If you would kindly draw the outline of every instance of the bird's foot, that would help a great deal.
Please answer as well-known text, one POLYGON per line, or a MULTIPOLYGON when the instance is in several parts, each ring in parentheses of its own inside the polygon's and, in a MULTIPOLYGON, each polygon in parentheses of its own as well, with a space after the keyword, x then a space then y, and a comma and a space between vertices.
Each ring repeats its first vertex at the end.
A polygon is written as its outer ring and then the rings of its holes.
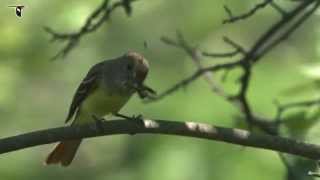
POLYGON ((144 127, 144 125, 143 116, 140 114, 136 115, 133 115, 131 119, 132 120, 140 127, 144 127))
MULTIPOLYGON (((132 120, 139 126, 144 126, 143 116, 140 114, 136 116, 137 115, 130 116, 132 117, 124 115, 123 114, 115 113, 114 116, 122 118, 128 120, 132 120)), ((131 131, 130 135, 134 135, 136 133, 132 132, 131 131)))
POLYGON ((97 131, 104 132, 103 122, 107 120, 106 119, 99 117, 95 116, 97 115, 92 115, 93 118, 95 122, 96 128, 99 130, 97 131))
POLYGON ((133 119, 131 117, 118 113, 113 113, 114 116, 117 117, 125 119, 133 119))
POLYGON ((139 121, 143 121, 143 116, 141 114, 137 115, 134 115, 130 117, 131 116, 124 115, 119 113, 115 113, 114 116, 129 120, 139 121))
POLYGON ((143 116, 140 114, 136 115, 137 116, 133 115, 131 119, 138 122, 139 123, 145 124, 143 122, 143 116))
POLYGON ((156 95, 157 94, 156 91, 149 87, 145 85, 140 86, 142 87, 136 88, 136 90, 140 98, 143 99, 147 98, 148 99, 153 99, 156 95))

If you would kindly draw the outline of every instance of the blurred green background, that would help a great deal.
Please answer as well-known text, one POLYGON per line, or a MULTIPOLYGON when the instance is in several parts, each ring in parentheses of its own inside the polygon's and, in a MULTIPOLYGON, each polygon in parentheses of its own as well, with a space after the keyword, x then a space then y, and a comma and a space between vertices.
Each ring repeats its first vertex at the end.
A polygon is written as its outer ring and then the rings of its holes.
MULTIPOLYGON (((245 12, 258 1, 220 0, 202 0, 196 1, 174 0, 169 1, 157 0, 148 1, 143 0, 133 3, 133 14, 129 19, 121 8, 112 14, 112 19, 96 32, 84 37, 78 46, 64 59, 49 61, 64 44, 58 43, 49 43, 51 37, 42 29, 46 25, 59 32, 72 32, 81 27, 87 17, 103 0, 72 0, 68 1, 58 0, 53 1, 35 0, 1 0, 0 21, 0 96, 1 138, 41 129, 62 126, 75 89, 86 73, 90 66, 102 60, 118 56, 129 50, 137 51, 145 55, 152 67, 146 83, 160 92, 195 71, 193 63, 184 52, 164 44, 159 40, 162 35, 174 37, 176 30, 180 30, 192 44, 210 52, 223 52, 231 49, 220 38, 225 35, 248 48, 264 30, 281 17, 273 9, 268 8, 260 12, 253 18, 230 25, 222 25, 222 20, 227 16, 222 5, 228 5, 235 14, 245 12), (22 18, 17 18, 13 10, 6 5, 26 4, 22 18), (146 40, 148 48, 143 47, 146 40)), ((33 179, 83 179, 100 180, 104 179, 121 180, 159 180, 170 179, 174 180, 239 179, 273 180, 288 179, 287 170, 275 152, 183 137, 148 135, 123 135, 89 139, 84 142, 70 168, 63 168, 56 166, 44 166, 43 161, 54 145, 44 145, 1 155, 0 160, 0 178, 8 180, 33 179)), ((254 68, 252 81, 249 91, 249 99, 255 113, 269 117, 274 117, 275 113, 274 99, 284 102, 290 102, 317 97, 317 60, 319 56, 319 16, 315 15, 287 41, 270 53, 254 68)), ((221 126, 246 128, 236 108, 211 92, 206 83, 201 79, 190 86, 158 102, 145 105, 136 95, 120 112, 128 115, 141 114, 148 118, 172 120, 206 122, 221 126)), ((286 113, 287 122, 281 129, 282 135, 302 139, 313 142, 319 142, 320 133, 317 119, 318 107, 286 113)), ((240 72, 236 70, 230 73, 227 80, 223 85, 230 92, 234 92, 237 87, 236 81, 240 72)), ((218 63, 225 60, 203 59, 204 64, 218 63)), ((302 160, 290 159, 291 166, 298 166, 302 160)), ((290 8, 290 3, 284 4, 290 8)), ((216 78, 223 75, 219 73, 216 78)))

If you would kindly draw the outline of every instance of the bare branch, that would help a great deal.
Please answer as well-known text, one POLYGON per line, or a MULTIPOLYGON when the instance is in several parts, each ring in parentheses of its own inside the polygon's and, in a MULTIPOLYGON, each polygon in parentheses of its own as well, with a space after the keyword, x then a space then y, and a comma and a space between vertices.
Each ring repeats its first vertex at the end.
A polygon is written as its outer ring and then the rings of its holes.
POLYGON ((259 38, 255 44, 252 49, 252 53, 251 54, 253 55, 252 60, 254 62, 258 61, 262 57, 276 47, 282 42, 285 40, 307 20, 315 11, 319 6, 319 1, 313 0, 308 0, 301 2, 298 6, 291 11, 286 14, 280 21, 276 23, 270 28, 259 38), (277 38, 274 41, 269 43, 270 40, 279 32, 283 30, 284 29, 288 29, 285 31, 277 38), (285 28, 289 23, 295 20, 295 18, 299 16, 299 15, 304 12, 305 12, 295 23, 288 28, 285 28), (315 4, 312 8, 308 10, 308 8, 311 4, 315 4))
POLYGON ((224 42, 230 45, 235 48, 237 52, 238 50, 238 52, 244 54, 242 55, 247 55, 247 52, 244 47, 241 46, 229 38, 227 37, 223 37, 224 42))
POLYGON ((50 28, 48 27, 44 27, 45 31, 52 35, 52 41, 59 41, 66 42, 66 43, 65 47, 60 50, 52 59, 54 60, 58 58, 63 58, 68 55, 73 48, 78 45, 79 42, 82 37, 97 30, 104 22, 108 21, 111 17, 112 12, 117 9, 123 7, 125 10, 128 16, 130 15, 132 10, 131 5, 132 1, 133 2, 138 0, 122 0, 109 5, 110 0, 103 0, 103 3, 89 16, 84 24, 77 32, 71 33, 60 33, 56 32, 50 28))
MULTIPOLYGON (((219 70, 223 70, 224 66, 227 69, 231 69, 235 67, 243 67, 245 72, 242 79, 246 80, 242 84, 242 90, 239 94, 246 92, 247 87, 246 83, 248 83, 246 79, 248 79, 248 74, 250 74, 249 69, 251 69, 251 65, 250 61, 254 63, 261 59, 263 56, 271 50, 283 40, 282 36, 279 36, 281 40, 277 39, 274 40, 274 43, 268 43, 277 33, 279 31, 283 28, 304 10, 312 3, 316 1, 309 0, 311 1, 306 1, 299 3, 301 4, 288 13, 286 17, 280 20, 280 21, 273 25, 264 33, 261 36, 252 47, 249 51, 245 51, 243 47, 232 41, 228 38, 224 38, 224 41, 233 46, 237 51, 241 51, 245 56, 236 62, 217 65, 221 68, 208 68, 205 70, 200 70, 196 72, 188 78, 185 79, 175 85, 164 93, 162 95, 170 93, 169 94, 183 86, 189 85, 192 81, 197 79, 203 73, 211 69, 214 71, 219 70), (232 63, 232 67, 228 66, 232 63)), ((166 43, 186 50, 190 54, 194 54, 186 45, 172 40, 168 38, 161 38, 166 43)), ((302 18, 299 24, 295 24, 294 29, 289 29, 285 34, 287 38, 291 33, 301 25, 301 21, 303 22, 308 18, 302 18)), ((308 11, 308 14, 312 14, 318 6, 315 6, 312 10, 308 11)))
MULTIPOLYGON (((301 1, 295 8, 283 15, 283 18, 278 21, 265 31, 248 51, 237 43, 228 38, 224 37, 224 41, 235 49, 236 52, 242 52, 243 57, 237 61, 230 63, 216 65, 202 70, 201 68, 189 77, 181 81, 162 93, 157 97, 153 97, 150 101, 159 100, 173 93, 179 89, 188 85, 208 71, 212 72, 225 70, 226 72, 237 67, 241 67, 244 72, 240 78, 240 91, 235 95, 229 95, 225 93, 223 89, 219 89, 223 97, 231 103, 237 106, 244 115, 246 120, 248 121, 249 126, 257 126, 265 132, 274 135, 278 134, 278 121, 268 118, 263 118, 256 116, 252 110, 247 97, 248 89, 251 77, 252 66, 261 59, 265 54, 269 52, 287 38, 310 17, 318 7, 320 2, 313 0, 301 1), (308 8, 311 4, 315 5, 312 8, 308 8)), ((183 49, 192 57, 193 57, 197 49, 191 48, 181 35, 180 40, 177 42, 168 38, 162 38, 163 41, 168 44, 183 49)), ((229 14, 232 15, 230 10, 229 14)))
MULTIPOLYGON (((172 46, 179 48, 183 50, 190 56, 198 70, 201 71, 205 68, 204 67, 201 63, 201 55, 205 53, 201 52, 200 51, 200 50, 195 47, 193 47, 190 45, 188 43, 185 39, 183 35, 179 32, 177 32, 177 39, 176 41, 171 39, 167 37, 162 37, 161 40, 165 43, 172 46)), ((220 95, 221 96, 225 96, 224 92, 221 89, 218 85, 218 83, 213 79, 213 75, 212 72, 206 71, 202 74, 201 74, 210 86, 212 91, 220 95)), ((220 54, 220 57, 222 57, 226 55, 227 54, 220 54)))
POLYGON ((227 14, 228 14, 229 18, 224 20, 222 24, 233 23, 237 21, 246 19, 252 16, 261 9, 265 8, 266 6, 270 4, 273 0, 263 0, 265 1, 258 4, 253 8, 249 11, 245 13, 240 15, 234 16, 231 10, 226 6, 224 7, 227 14))
MULTIPOLYGON (((234 48, 236 49, 230 52, 216 53, 202 51, 199 49, 188 44, 184 37, 183 37, 181 33, 178 33, 177 36, 178 41, 165 36, 161 37, 161 41, 168 45, 174 46, 174 47, 182 49, 188 54, 192 57, 195 57, 195 53, 197 52, 203 56, 215 58, 230 58, 235 56, 242 52, 242 49, 234 48)), ((227 44, 232 44, 226 41, 228 41, 229 40, 224 40, 227 44)), ((198 56, 197 58, 199 58, 198 56)))
POLYGON ((203 51, 202 54, 204 56, 214 58, 230 58, 235 56, 239 54, 239 51, 238 50, 234 50, 234 51, 223 53, 217 53, 207 52, 203 51))
POLYGON ((218 65, 213 66, 201 69, 197 71, 193 74, 177 83, 170 88, 156 96, 157 97, 153 97, 149 100, 146 102, 151 102, 162 99, 182 88, 185 87, 196 80, 200 77, 205 73, 211 71, 209 72, 214 72, 222 70, 228 70, 238 66, 240 62, 233 62, 229 63, 218 65))
POLYGON ((270 3, 271 8, 272 7, 283 16, 285 16, 287 14, 286 10, 285 10, 278 5, 278 4, 273 1, 270 3))
POLYGON ((95 124, 84 125, 80 126, 74 126, 55 128, 32 132, 11 137, 0 139, 0 153, 5 153, 39 145, 47 144, 63 140, 69 140, 107 135, 128 134, 161 134, 182 136, 219 141, 246 146, 267 149, 292 154, 307 158, 316 160, 320 158, 320 146, 303 142, 281 137, 252 133, 244 130, 219 127, 207 124, 191 122, 180 122, 157 120, 143 120, 139 121, 127 120, 115 120, 111 121, 106 121, 99 123, 99 127, 95 124))

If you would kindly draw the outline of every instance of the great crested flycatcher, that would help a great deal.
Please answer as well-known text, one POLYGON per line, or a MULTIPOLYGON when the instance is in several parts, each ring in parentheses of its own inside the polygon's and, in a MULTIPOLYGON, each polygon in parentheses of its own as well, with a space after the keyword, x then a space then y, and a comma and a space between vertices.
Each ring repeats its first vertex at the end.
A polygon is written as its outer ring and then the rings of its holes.
MULTIPOLYGON (((108 114, 117 114, 120 109, 125 105, 134 92, 138 92, 140 96, 144 96, 140 90, 143 89, 149 91, 153 91, 142 84, 148 74, 149 66, 147 60, 140 54, 133 52, 128 52, 122 56, 111 60, 106 60, 95 65, 90 70, 79 86, 74 96, 66 120, 66 124, 74 117, 73 121, 71 125, 77 125, 96 121, 96 117, 101 118, 108 114)), ((45 162, 47 164, 60 164, 63 166, 67 166, 71 163, 82 140, 78 139, 76 140, 68 140, 60 142, 51 153, 50 153, 45 162)))

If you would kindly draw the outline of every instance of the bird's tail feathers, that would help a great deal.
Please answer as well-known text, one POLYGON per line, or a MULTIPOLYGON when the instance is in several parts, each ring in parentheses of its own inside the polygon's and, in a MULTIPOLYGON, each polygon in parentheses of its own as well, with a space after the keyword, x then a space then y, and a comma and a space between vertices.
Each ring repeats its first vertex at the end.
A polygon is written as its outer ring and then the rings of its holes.
POLYGON ((81 139, 79 140, 70 140, 61 142, 58 144, 56 146, 53 151, 49 154, 45 162, 46 165, 55 164, 60 164, 63 166, 68 166, 72 161, 82 140, 81 139))

